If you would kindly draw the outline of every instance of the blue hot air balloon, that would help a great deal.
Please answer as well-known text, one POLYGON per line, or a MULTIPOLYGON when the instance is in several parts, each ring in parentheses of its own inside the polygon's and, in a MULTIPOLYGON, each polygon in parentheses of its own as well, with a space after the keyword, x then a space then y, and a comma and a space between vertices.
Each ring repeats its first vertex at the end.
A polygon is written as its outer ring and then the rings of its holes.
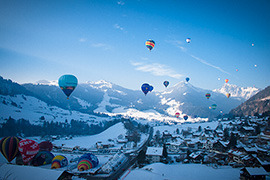
POLYGON ((144 83, 141 87, 141 89, 145 95, 149 92, 150 85, 148 83, 144 83))
POLYGON ((76 87, 78 83, 78 82, 77 78, 73 75, 64 75, 59 78, 58 83, 60 87, 66 95, 67 97, 68 100, 70 95, 73 92, 76 87))
POLYGON ((184 120, 187 120, 189 118, 187 117, 189 116, 185 115, 183 116, 184 120))
POLYGON ((188 76, 186 79, 187 83, 190 79, 188 76))
POLYGON ((149 91, 152 92, 153 88, 154 87, 150 85, 149 87, 149 91))
POLYGON ((164 83, 163 83, 166 88, 169 84, 169 81, 164 81, 164 83))

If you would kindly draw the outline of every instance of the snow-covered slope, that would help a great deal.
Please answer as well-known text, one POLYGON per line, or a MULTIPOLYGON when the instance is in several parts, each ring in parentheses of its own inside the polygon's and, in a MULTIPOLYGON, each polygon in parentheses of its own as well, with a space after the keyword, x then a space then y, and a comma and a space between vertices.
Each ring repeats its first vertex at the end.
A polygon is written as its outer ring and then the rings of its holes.
POLYGON ((248 99, 259 92, 261 90, 255 87, 238 87, 237 85, 229 84, 225 83, 220 89, 215 89, 212 91, 221 93, 225 95, 228 93, 230 93, 232 98, 233 97, 242 98, 246 100, 248 99))
POLYGON ((10 117, 17 120, 22 118, 29 121, 32 124, 41 124, 45 121, 64 122, 70 123, 71 119, 84 121, 90 124, 97 124, 104 121, 108 121, 112 118, 106 118, 98 117, 93 115, 87 114, 72 110, 66 110, 55 106, 51 106, 44 102, 36 98, 31 96, 21 95, 8 96, 0 95, 0 122, 10 117))

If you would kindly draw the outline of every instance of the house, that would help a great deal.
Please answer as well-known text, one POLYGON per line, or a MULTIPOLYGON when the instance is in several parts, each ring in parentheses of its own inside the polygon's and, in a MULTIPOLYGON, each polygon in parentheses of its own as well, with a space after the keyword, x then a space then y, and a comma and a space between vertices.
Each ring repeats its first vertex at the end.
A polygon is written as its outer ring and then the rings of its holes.
POLYGON ((255 179, 261 180, 265 180, 267 175, 269 174, 264 170, 265 169, 261 167, 257 168, 259 167, 254 168, 250 167, 246 167, 242 169, 241 168, 240 175, 240 179, 243 180, 257 180, 255 179))
POLYGON ((150 162, 148 163, 153 163, 160 162, 161 158, 163 155, 163 147, 147 147, 146 155, 146 159, 150 162))
POLYGON ((213 144, 213 150, 220 151, 221 152, 225 152, 228 148, 229 141, 228 143, 228 141, 226 142, 218 140, 218 141, 213 144))
POLYGON ((204 156, 201 151, 197 151, 199 152, 194 152, 189 155, 189 159, 192 159, 190 160, 196 163, 202 162, 204 156))
POLYGON ((241 159, 246 156, 246 154, 238 150, 229 150, 228 153, 229 160, 235 162, 239 164, 244 164, 243 160, 241 159))

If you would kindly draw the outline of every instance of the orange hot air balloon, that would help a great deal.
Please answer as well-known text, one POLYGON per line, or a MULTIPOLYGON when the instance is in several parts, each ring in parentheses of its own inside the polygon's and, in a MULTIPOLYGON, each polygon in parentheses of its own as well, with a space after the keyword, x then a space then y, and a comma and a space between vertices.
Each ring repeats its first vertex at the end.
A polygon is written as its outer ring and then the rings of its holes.
POLYGON ((225 79, 225 83, 228 83, 229 80, 227 79, 225 79))
POLYGON ((230 93, 226 93, 227 98, 228 98, 232 95, 230 93))

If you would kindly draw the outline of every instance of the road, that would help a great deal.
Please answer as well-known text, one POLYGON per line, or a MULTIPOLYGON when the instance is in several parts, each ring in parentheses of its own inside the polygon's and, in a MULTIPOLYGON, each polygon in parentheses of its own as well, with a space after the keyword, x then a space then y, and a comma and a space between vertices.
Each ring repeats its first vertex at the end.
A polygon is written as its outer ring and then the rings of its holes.
POLYGON ((152 138, 153 134, 153 128, 150 128, 149 132, 149 136, 148 138, 143 145, 136 150, 131 153, 134 155, 128 154, 124 154, 127 156, 127 160, 123 163, 113 172, 108 175, 102 174, 93 175, 85 174, 81 174, 81 177, 85 178, 89 180, 95 180, 93 179, 102 180, 115 180, 122 176, 125 171, 127 170, 137 161, 139 153, 143 150, 146 150, 148 144, 152 138))

